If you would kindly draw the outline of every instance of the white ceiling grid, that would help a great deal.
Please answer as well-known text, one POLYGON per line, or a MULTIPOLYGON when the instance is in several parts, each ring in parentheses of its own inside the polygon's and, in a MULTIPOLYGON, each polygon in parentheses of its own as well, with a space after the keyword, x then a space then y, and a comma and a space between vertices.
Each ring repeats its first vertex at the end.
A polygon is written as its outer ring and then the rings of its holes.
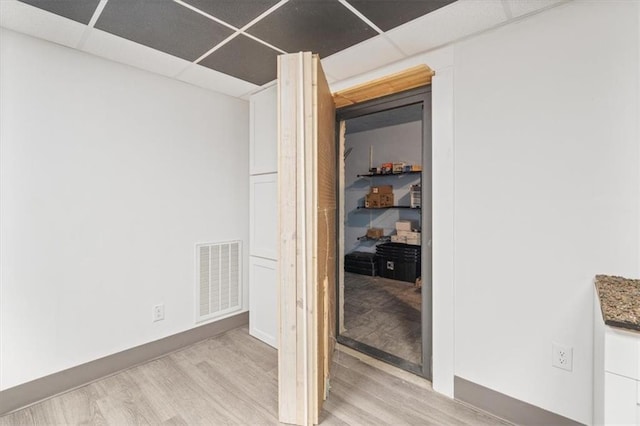
MULTIPOLYGON (((88 26, 15 0, 0 0, 0 26, 132 66, 236 97, 245 97, 261 88, 257 85, 199 65, 198 62, 239 35, 243 34, 281 53, 286 52, 245 31, 290 0, 282 0, 239 29, 181 0, 173 1, 233 30, 232 34, 193 62, 188 61, 97 29, 93 27, 108 0, 101 1, 88 26)), ((431 50, 520 18, 560 4, 569 0, 459 0, 391 30, 384 32, 345 0, 339 0, 341 4, 376 31, 378 35, 323 59, 323 66, 330 81, 342 80, 411 56, 431 50)))

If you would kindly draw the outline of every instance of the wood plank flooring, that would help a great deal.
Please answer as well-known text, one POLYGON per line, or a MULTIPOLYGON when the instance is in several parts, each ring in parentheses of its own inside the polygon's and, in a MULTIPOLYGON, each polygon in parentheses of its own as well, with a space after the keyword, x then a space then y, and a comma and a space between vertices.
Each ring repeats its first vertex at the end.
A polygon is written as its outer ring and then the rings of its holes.
POLYGON ((344 306, 345 330, 342 335, 419 365, 422 365, 421 322, 421 293, 410 283, 378 277, 374 277, 345 272, 345 302, 344 306))
MULTIPOLYGON (((0 425, 172 425, 277 424, 277 354, 274 349, 249 336, 247 328, 243 327, 191 346, 161 358, 130 369, 0 418, 0 425)), ((423 386, 419 386, 371 366, 343 352, 336 351, 332 368, 331 392, 320 418, 322 425, 406 424, 419 425, 495 425, 508 423, 438 394, 423 386)))

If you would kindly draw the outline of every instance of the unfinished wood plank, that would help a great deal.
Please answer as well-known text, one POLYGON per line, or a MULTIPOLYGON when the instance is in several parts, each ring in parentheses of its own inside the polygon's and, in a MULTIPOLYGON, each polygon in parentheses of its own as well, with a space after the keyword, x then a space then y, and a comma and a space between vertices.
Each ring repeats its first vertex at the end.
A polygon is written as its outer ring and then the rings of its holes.
POLYGON ((302 419, 299 400, 302 388, 297 356, 298 352, 298 308, 298 281, 299 277, 297 252, 298 246, 298 192, 297 188, 298 176, 298 156, 297 141, 298 137, 297 116, 299 97, 299 90, 296 82, 298 59, 295 55, 283 55, 278 57, 278 133, 279 145, 278 168, 278 215, 280 243, 279 241, 278 271, 279 299, 279 348, 278 352, 279 418, 280 422, 294 424, 300 423, 302 419))
POLYGON ((336 336, 335 320, 336 302, 336 212, 337 203, 336 196, 336 152, 335 129, 335 105, 318 56, 314 55, 313 60, 314 82, 314 143, 316 156, 314 177, 315 181, 314 194, 316 208, 315 215, 316 239, 315 243, 316 257, 315 265, 316 269, 315 284, 317 288, 317 332, 319 364, 318 373, 318 407, 320 407, 328 392, 328 382, 330 374, 331 359, 335 348, 336 336))
POLYGON ((316 266, 317 250, 315 244, 317 238, 316 225, 317 221, 315 192, 316 182, 315 164, 316 158, 314 131, 315 112, 314 108, 313 63, 311 52, 302 53, 279 56, 279 126, 281 130, 280 138, 279 175, 279 214, 281 241, 279 257, 280 315, 279 340, 279 395, 280 421, 295 424, 310 424, 317 422, 318 402, 318 380, 317 299, 316 266))
POLYGON ((279 280, 281 305, 279 334, 280 398, 280 421, 298 424, 318 423, 320 411, 328 390, 327 384, 335 341, 335 217, 336 213, 335 174, 336 159, 335 134, 335 108, 332 95, 317 56, 305 51, 304 53, 279 56, 280 147, 279 168, 282 172, 279 177, 279 213, 281 241, 279 259, 279 280))
POLYGON ((346 106, 370 100, 422 86, 431 84, 431 79, 435 72, 426 65, 422 64, 408 69, 404 71, 393 74, 343 90, 337 92, 333 94, 336 108, 340 108, 346 106))
MULTIPOLYGON (((345 143, 346 121, 342 120, 339 126, 339 134, 337 158, 339 160, 338 171, 338 201, 337 205, 340 206, 338 213, 338 224, 345 224, 345 214, 344 210, 345 200, 345 143)), ((345 276, 344 271, 344 232, 340 232, 338 238, 337 245, 338 249, 337 251, 338 261, 337 265, 338 271, 338 281, 337 285, 339 290, 338 300, 339 306, 338 313, 339 323, 337 333, 342 333, 345 331, 344 320, 345 315, 344 306, 344 280, 345 276)))
POLYGON ((303 107, 299 117, 300 121, 298 125, 302 135, 298 147, 302 163, 303 171, 300 175, 302 179, 298 185, 302 192, 301 198, 304 202, 304 209, 299 216, 302 220, 299 230, 300 245, 305 247, 304 256, 300 258, 300 268, 305 272, 304 287, 300 292, 302 302, 300 307, 305 331, 301 353, 304 366, 304 424, 317 424, 318 402, 318 349, 319 342, 317 338, 317 287, 316 283, 317 269, 317 227, 316 198, 317 176, 316 172, 317 144, 314 132, 314 123, 316 119, 315 98, 315 75, 311 52, 305 52, 301 54, 300 75, 303 93, 301 99, 303 107))

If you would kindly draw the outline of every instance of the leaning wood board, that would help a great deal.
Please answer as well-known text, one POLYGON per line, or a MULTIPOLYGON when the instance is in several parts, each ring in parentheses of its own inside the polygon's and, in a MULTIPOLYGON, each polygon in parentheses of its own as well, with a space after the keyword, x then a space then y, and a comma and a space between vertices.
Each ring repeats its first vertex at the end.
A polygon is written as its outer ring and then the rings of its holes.
POLYGON ((324 370, 322 394, 322 400, 326 399, 331 357, 335 348, 336 338, 336 238, 337 193, 336 162, 337 148, 335 138, 335 107, 334 100, 325 76, 322 70, 318 56, 314 54, 313 59, 315 63, 313 69, 316 74, 314 81, 316 85, 314 107, 318 117, 313 121, 316 127, 314 134, 316 141, 317 158, 316 167, 317 183, 315 188, 317 209, 316 223, 317 229, 317 262, 318 266, 317 279, 322 288, 322 296, 317 303, 322 303, 323 323, 317 330, 322 339, 324 370))
POLYGON ((332 354, 335 347, 335 240, 336 236, 335 151, 335 105, 317 56, 306 52, 278 56, 279 190, 279 226, 280 230, 279 267, 279 418, 280 422, 304 425, 318 423, 318 417, 328 390, 327 385, 332 354))

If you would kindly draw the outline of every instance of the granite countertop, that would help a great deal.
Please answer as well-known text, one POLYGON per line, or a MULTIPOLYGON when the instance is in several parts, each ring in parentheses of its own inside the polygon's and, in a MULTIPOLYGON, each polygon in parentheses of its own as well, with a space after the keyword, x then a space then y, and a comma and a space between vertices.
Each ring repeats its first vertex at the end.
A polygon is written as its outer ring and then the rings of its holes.
POLYGON ((596 275, 595 284, 599 296, 600 304, 605 324, 618 327, 640 331, 640 280, 628 279, 616 276, 596 275))

